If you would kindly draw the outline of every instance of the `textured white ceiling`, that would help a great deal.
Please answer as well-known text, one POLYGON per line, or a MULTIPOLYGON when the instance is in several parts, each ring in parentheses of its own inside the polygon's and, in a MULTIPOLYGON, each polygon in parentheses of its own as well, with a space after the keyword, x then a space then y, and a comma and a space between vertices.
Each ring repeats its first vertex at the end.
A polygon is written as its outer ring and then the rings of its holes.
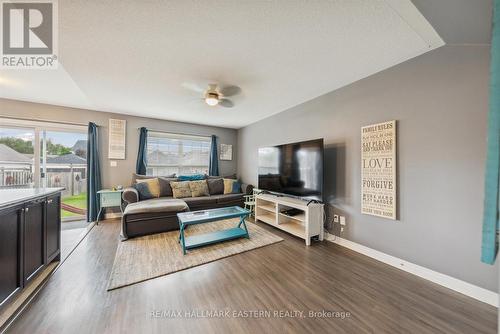
POLYGON ((491 36, 493 5, 493 0, 438 0, 412 0, 412 2, 417 8, 426 18, 445 42, 448 44, 491 44, 491 36))
POLYGON ((59 1, 59 57, 61 64, 58 70, 6 70, 0 71, 0 97, 164 119, 236 128, 244 126, 343 86, 443 45, 443 41, 409 0, 261 1, 227 1, 215 0, 193 1, 59 1), (199 103, 197 95, 182 86, 186 83, 206 84, 211 83, 239 85, 243 90, 232 109, 214 108, 199 103))

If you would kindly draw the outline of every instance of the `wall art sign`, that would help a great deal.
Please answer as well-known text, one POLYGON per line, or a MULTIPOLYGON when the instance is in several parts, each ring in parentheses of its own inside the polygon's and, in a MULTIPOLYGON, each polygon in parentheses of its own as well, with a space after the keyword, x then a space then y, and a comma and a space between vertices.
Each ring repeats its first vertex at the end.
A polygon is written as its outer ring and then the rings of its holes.
POLYGON ((361 209, 362 213, 395 220, 397 219, 396 166, 396 121, 392 120, 387 122, 361 127, 361 209))
POLYGON ((126 120, 109 119, 109 136, 108 144, 109 142, 108 155, 108 159, 125 159, 126 143, 126 120))
POLYGON ((220 160, 232 160, 232 145, 228 144, 220 144, 220 160))

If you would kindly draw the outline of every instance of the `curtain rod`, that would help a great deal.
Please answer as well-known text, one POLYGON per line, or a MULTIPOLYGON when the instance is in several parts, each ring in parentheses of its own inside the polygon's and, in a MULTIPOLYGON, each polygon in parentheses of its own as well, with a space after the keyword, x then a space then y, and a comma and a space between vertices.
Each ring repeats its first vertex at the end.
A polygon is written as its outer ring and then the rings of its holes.
POLYGON ((88 123, 77 123, 71 122, 57 121, 45 119, 30 119, 15 117, 5 116, 1 116, 0 114, 0 118, 8 119, 13 120, 29 121, 34 122, 42 122, 58 124, 70 125, 81 126, 88 126, 88 123))
MULTIPOLYGON (((154 132, 170 134, 179 135, 193 136, 202 137, 209 137, 212 135, 202 135, 190 133, 173 132, 171 131, 161 130, 151 129, 146 127, 147 130, 150 131, 154 132)), ((139 130, 143 127, 140 127, 136 129, 139 130)))

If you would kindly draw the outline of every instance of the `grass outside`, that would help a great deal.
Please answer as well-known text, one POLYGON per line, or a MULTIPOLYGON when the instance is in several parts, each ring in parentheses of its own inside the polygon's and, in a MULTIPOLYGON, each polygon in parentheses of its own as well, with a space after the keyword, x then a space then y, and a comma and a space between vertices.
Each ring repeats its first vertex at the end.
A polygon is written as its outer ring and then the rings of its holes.
MULTIPOLYGON (((81 193, 81 194, 69 197, 67 197, 62 199, 62 203, 76 207, 84 209, 86 209, 86 205, 87 193, 81 193)), ((78 216, 80 215, 65 210, 61 210, 61 218, 78 216)))

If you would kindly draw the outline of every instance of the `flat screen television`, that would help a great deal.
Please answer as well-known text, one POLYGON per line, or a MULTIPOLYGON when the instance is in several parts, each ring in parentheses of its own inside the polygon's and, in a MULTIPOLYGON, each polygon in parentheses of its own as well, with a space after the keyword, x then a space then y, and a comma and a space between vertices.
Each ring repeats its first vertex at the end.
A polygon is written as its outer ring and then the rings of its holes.
POLYGON ((323 193, 323 139, 312 140, 281 145, 276 146, 259 148, 258 157, 258 189, 265 190, 274 193, 288 195, 305 199, 313 199, 322 201, 323 193))

